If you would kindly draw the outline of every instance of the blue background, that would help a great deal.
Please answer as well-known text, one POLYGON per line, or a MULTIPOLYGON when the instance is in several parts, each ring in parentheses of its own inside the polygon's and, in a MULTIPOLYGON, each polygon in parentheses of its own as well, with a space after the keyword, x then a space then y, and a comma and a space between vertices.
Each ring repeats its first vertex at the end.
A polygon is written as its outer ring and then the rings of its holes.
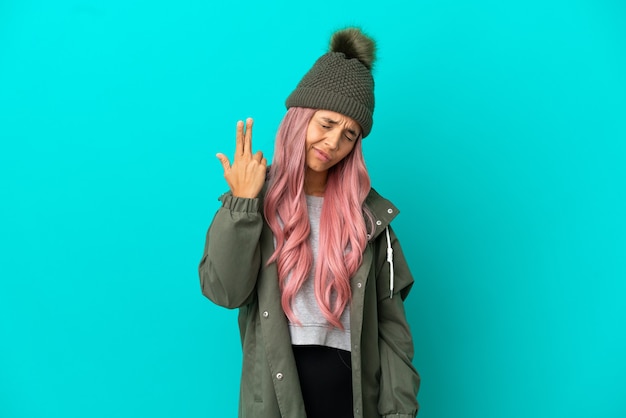
POLYGON ((415 363, 422 376, 421 418, 626 417, 626 77, 626 6, 622 0, 432 1, 350 1, 338 3, 161 1, 3 0, 0 11, 0 417, 204 417, 236 415, 241 354, 235 312, 216 307, 201 296, 196 269, 202 253, 205 231, 218 205, 216 198, 226 187, 215 152, 233 153, 235 122, 251 115, 256 121, 253 147, 271 156, 275 131, 284 113, 283 101, 326 46, 332 31, 356 23, 378 40, 379 56, 375 72, 377 101, 374 130, 363 146, 375 188, 403 210, 394 223, 417 281, 406 305, 416 344, 415 363))

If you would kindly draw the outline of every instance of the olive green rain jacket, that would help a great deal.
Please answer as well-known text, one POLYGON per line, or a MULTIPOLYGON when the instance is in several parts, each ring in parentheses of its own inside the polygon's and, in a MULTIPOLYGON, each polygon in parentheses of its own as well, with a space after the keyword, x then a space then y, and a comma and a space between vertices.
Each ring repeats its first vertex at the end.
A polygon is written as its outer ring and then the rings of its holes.
MULTIPOLYGON (((273 235, 262 214, 262 199, 237 198, 228 193, 220 197, 222 204, 208 230, 204 254, 199 266, 200 281, 203 294, 218 305, 229 308, 239 308, 239 323, 243 354, 240 394, 239 418, 295 418, 306 417, 286 316, 282 310, 276 263, 266 264, 274 249, 273 235)), ((351 281, 352 297, 350 306, 351 348, 353 391, 353 410, 355 418, 393 417, 398 418, 414 417, 419 409, 416 398, 420 379, 412 363, 413 343, 403 304, 414 282, 395 234, 387 227, 398 212, 396 208, 372 189, 365 203, 373 214, 376 228, 365 249, 362 264, 351 281), (388 243, 392 249, 393 257, 392 263, 388 262, 388 243)))

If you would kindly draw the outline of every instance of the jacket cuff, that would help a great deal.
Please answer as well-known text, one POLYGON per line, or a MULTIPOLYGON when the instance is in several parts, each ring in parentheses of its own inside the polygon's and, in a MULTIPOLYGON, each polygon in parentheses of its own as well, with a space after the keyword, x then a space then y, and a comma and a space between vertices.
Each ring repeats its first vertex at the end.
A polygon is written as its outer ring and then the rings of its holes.
POLYGON ((231 211, 236 212, 258 213, 260 205, 260 198, 248 198, 234 197, 230 192, 224 194, 220 196, 218 200, 222 201, 222 207, 231 211))

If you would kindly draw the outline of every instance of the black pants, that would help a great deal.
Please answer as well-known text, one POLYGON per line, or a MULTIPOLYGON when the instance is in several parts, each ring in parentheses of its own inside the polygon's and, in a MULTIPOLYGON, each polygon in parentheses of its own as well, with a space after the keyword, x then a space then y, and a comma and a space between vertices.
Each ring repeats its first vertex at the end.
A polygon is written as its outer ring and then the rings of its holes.
POLYGON ((307 418, 353 418, 351 355, 348 351, 322 346, 293 346, 293 349, 306 410, 307 418))

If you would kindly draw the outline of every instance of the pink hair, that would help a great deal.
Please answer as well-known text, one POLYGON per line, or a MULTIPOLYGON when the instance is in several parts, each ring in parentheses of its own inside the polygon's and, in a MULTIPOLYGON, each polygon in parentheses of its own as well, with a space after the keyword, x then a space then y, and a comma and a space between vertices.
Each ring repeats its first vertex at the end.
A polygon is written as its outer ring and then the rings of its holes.
MULTIPOLYGON (((318 256, 314 274, 314 286, 316 299, 321 311, 331 325, 341 329, 340 316, 351 299, 350 280, 361 264, 363 251, 367 243, 367 232, 364 217, 370 221, 369 228, 373 229, 372 218, 364 203, 370 188, 370 181, 363 157, 360 137, 352 150, 342 161, 329 170, 320 221, 318 256)), ((305 142, 308 125, 316 110, 304 108, 290 108, 284 118, 277 133, 273 162, 270 169, 268 188, 264 203, 265 217, 276 239, 276 249, 267 263, 277 262, 282 308, 293 323, 299 323, 291 307, 295 295, 304 283, 313 267, 313 257, 309 240, 310 230, 304 186, 306 164, 305 153, 305 142)))

